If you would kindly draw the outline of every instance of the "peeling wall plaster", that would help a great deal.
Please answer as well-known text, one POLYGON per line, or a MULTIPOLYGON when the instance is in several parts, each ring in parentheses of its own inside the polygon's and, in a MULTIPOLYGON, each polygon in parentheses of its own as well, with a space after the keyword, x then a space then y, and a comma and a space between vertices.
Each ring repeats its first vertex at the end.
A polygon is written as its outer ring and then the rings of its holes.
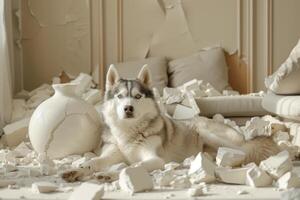
POLYGON ((63 70, 75 75, 81 72, 89 73, 91 68, 90 51, 91 47, 90 30, 90 15, 89 0, 50 0, 22 0, 22 36, 24 75, 24 85, 25 89, 32 89, 36 87, 40 84, 46 81, 51 81, 51 78, 63 70))

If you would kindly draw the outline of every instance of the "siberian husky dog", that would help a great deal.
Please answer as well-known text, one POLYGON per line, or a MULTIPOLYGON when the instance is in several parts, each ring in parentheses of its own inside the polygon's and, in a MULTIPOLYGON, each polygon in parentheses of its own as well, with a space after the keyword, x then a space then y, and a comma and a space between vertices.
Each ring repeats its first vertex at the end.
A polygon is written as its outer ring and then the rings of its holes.
POLYGON ((150 172, 154 170, 163 168, 164 164, 172 161, 181 162, 186 158, 206 149, 216 150, 222 146, 240 149, 246 152, 247 156, 246 162, 254 161, 258 163, 263 159, 279 151, 272 139, 264 138, 259 138, 247 143, 244 140, 243 136, 227 125, 202 117, 196 117, 187 123, 184 123, 172 120, 161 113, 155 100, 153 92, 150 88, 151 82, 151 77, 147 65, 142 68, 137 78, 133 80, 124 79, 120 77, 115 67, 111 65, 107 74, 105 99, 102 110, 103 118, 107 128, 102 134, 102 138, 103 142, 101 155, 98 157, 82 165, 81 168, 68 171, 63 173, 62 176, 65 180, 71 182, 80 180, 97 172, 103 172, 113 165, 122 162, 142 166, 150 172))

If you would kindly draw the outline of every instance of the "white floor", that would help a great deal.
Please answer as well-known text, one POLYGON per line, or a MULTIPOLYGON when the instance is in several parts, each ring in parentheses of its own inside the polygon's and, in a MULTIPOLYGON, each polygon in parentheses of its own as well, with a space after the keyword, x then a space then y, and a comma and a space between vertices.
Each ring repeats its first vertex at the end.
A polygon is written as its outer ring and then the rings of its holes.
MULTIPOLYGON (((260 188, 252 188, 248 186, 242 185, 218 184, 209 184, 209 192, 202 196, 195 198, 190 198, 187 194, 187 190, 156 190, 149 192, 141 193, 137 193, 132 196, 124 192, 106 192, 103 199, 209 199, 224 200, 235 199, 270 200, 280 199, 280 196, 283 191, 280 191, 274 187, 260 188), (248 194, 238 195, 237 192, 240 191, 247 191, 248 194)), ((37 194, 33 193, 29 187, 22 187, 19 189, 0 189, 0 199, 29 199, 42 200, 46 199, 48 200, 52 199, 59 200, 67 199, 72 192, 59 192, 48 194, 37 194)), ((298 165, 294 167, 293 171, 300 175, 300 167, 298 165)), ((47 176, 42 179, 47 181, 47 176)))

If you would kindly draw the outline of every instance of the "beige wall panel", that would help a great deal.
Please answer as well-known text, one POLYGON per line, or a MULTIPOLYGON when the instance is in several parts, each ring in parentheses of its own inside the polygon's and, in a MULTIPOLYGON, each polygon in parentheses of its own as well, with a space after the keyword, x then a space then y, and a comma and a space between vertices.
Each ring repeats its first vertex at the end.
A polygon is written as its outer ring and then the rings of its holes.
POLYGON ((23 52, 24 78, 24 88, 30 90, 45 82, 50 82, 52 77, 58 74, 61 70, 65 70, 70 73, 76 75, 80 72, 85 72, 90 73, 91 69, 91 56, 90 27, 90 16, 89 1, 77 0, 68 0, 64 1, 58 0, 24 0, 22 7, 23 52))
POLYGON ((183 8, 185 12, 188 25, 190 29, 191 34, 198 48, 201 48, 214 45, 219 45, 223 47, 226 51, 231 52, 237 50, 237 0, 228 0, 224 1, 216 0, 183 0, 183 8))
POLYGON ((128 1, 123 1, 123 21, 120 22, 123 23, 123 43, 124 53, 123 60, 131 60, 146 57, 150 47, 150 45, 154 35, 158 30, 161 26, 165 19, 163 8, 160 5, 157 0, 132 0, 128 1))
POLYGON ((273 70, 275 71, 287 57, 292 49, 296 44, 300 37, 300 0, 274 0, 273 21, 274 21, 273 28, 273 70))

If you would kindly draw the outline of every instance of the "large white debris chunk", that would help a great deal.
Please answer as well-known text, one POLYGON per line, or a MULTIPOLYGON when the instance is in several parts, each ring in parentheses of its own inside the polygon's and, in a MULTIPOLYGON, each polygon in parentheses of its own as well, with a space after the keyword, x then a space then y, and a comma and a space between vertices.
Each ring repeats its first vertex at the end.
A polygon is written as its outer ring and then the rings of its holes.
POLYGON ((33 183, 31 188, 34 193, 48 193, 55 192, 58 188, 59 187, 55 184, 50 182, 37 182, 33 183))
POLYGON ((172 188, 177 189, 183 189, 191 187, 191 183, 188 177, 184 175, 182 176, 180 176, 176 177, 173 181, 172 180, 170 184, 172 188))
POLYGON ((6 125, 3 129, 4 130, 4 134, 3 136, 4 140, 9 147, 13 147, 16 146, 25 140, 26 136, 28 132, 28 129, 30 118, 26 118, 21 120, 20 120, 11 124, 6 125))
POLYGON ((193 109, 189 107, 178 104, 177 104, 175 108, 174 115, 173 113, 173 118, 179 120, 183 120, 192 118, 197 114, 194 109, 193 109))
POLYGON ((234 168, 234 169, 226 167, 217 167, 215 170, 216 175, 221 182, 235 184, 244 184, 246 183, 246 179, 247 171, 252 168, 256 166, 254 163, 252 163, 240 168, 234 168))
POLYGON ((214 173, 216 166, 206 155, 201 152, 200 152, 196 157, 194 161, 191 162, 190 168, 188 174, 190 175, 191 179, 192 182, 196 183, 205 182, 207 183, 215 181, 215 173, 214 173))
POLYGON ((251 168, 247 171, 246 180, 246 184, 252 187, 262 187, 269 186, 271 185, 273 181, 272 177, 269 176, 266 172, 259 168, 260 167, 254 166, 256 167, 251 168))
POLYGON ((260 163, 260 168, 267 172, 274 178, 277 179, 287 172, 292 170, 292 162, 290 158, 289 153, 288 151, 283 151, 274 156, 272 156, 265 160, 260 163))
POLYGON ((277 132, 273 134, 273 139, 275 143, 276 141, 276 143, 280 141, 289 141, 290 137, 288 132, 278 131, 277 132))
POLYGON ((165 87, 163 91, 163 99, 165 99, 166 104, 180 103, 183 99, 183 96, 180 90, 176 88, 171 88, 165 87))
POLYGON ((262 120, 262 119, 258 117, 254 117, 249 121, 247 121, 246 126, 242 128, 244 129, 244 134, 245 140, 250 140, 258 136, 270 136, 271 134, 271 127, 269 126, 270 122, 262 120))
POLYGON ((189 157, 183 160, 185 161, 182 162, 182 166, 186 168, 189 168, 192 162, 195 158, 194 154, 193 156, 189 157))
POLYGON ((282 189, 295 188, 299 188, 300 186, 300 179, 298 175, 296 173, 292 172, 288 172, 286 173, 278 179, 277 183, 276 183, 279 188, 282 189))
POLYGON ((218 150, 216 158, 216 162, 218 166, 231 167, 239 166, 240 165, 244 162, 246 155, 243 151, 229 148, 225 147, 220 147, 218 150))
MULTIPOLYGON (((190 107, 194 110, 195 114, 199 114, 200 112, 200 110, 197 103, 196 102, 192 94, 193 93, 187 92, 185 94, 185 100, 189 101, 188 102, 187 104, 186 102, 186 106, 190 107)), ((182 105, 184 102, 183 100, 183 102, 182 105)))
POLYGON ((154 189, 153 188, 153 184, 152 179, 146 170, 142 167, 129 167, 122 170, 119 176, 119 182, 121 189, 127 192, 132 193, 145 191, 154 189))
POLYGON ((300 198, 300 189, 291 189, 287 191, 281 193, 281 198, 279 199, 284 200, 299 200, 300 198))
POLYGON ((91 183, 83 183, 70 195, 69 200, 100 200, 104 194, 104 190, 102 186, 97 184, 91 183))

